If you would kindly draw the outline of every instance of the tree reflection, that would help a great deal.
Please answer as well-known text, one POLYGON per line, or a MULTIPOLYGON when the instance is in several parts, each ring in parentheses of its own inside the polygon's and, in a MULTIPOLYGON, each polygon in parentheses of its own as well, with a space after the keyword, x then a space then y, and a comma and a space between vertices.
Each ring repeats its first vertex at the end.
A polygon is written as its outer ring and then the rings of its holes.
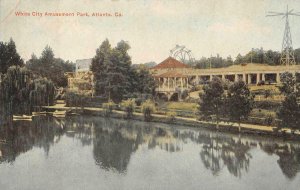
POLYGON ((200 155, 201 159, 205 167, 206 168, 211 170, 213 175, 217 175, 225 165, 230 173, 237 177, 241 177, 243 170, 247 172, 249 168, 249 165, 251 156, 248 152, 250 149, 250 145, 243 143, 239 140, 235 140, 231 138, 225 138, 222 136, 217 135, 213 136, 201 134, 199 134, 199 138, 201 143, 203 143, 202 150, 201 148, 200 155))
POLYGON ((295 177, 300 170, 300 148, 298 144, 298 147, 297 147, 290 144, 281 144, 276 143, 272 144, 269 144, 261 145, 261 148, 266 152, 271 155, 272 154, 276 154, 279 158, 277 162, 282 171, 284 175, 290 179, 296 178, 295 177))
POLYGON ((0 131, 0 137, 1 141, 0 146, 1 153, 0 162, 14 162, 17 157, 22 153, 24 153, 30 150, 35 147, 43 148, 47 157, 51 144, 55 143, 54 142, 54 137, 62 135, 60 128, 53 126, 49 121, 45 122, 39 118, 35 118, 32 122, 28 122, 20 121, 11 123, 11 125, 7 125, 1 126, 0 131))
POLYGON ((152 126, 148 123, 110 119, 95 117, 78 116, 61 119, 57 119, 49 117, 34 117, 33 122, 13 122, 10 124, 0 126, 0 162, 14 162, 19 155, 30 150, 35 147, 43 148, 47 157, 52 146, 56 143, 60 142, 61 137, 73 138, 81 142, 81 146, 93 146, 93 157, 97 166, 102 169, 115 171, 119 173, 126 173, 129 162, 133 153, 145 148, 149 151, 163 150, 172 153, 182 152, 186 144, 196 144, 194 151, 199 151, 200 159, 206 169, 210 170, 213 175, 218 176, 221 171, 225 169, 232 175, 236 177, 242 177, 244 173, 249 171, 250 163, 252 157, 250 153, 251 147, 261 148, 265 152, 270 155, 274 154, 278 156, 278 164, 281 169, 283 174, 290 179, 294 178, 300 170, 300 145, 295 142, 291 143, 287 142, 278 142, 263 138, 259 139, 253 138, 251 139, 228 134, 221 134, 204 130, 177 129, 160 126, 152 126), (198 146, 200 150, 196 149, 198 146))

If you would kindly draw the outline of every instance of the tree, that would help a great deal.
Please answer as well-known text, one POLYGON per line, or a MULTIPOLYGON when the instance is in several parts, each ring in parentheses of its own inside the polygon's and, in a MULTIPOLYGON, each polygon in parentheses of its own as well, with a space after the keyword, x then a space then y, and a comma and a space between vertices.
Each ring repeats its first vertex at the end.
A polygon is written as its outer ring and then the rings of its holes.
POLYGON ((294 77, 293 74, 288 72, 284 72, 286 73, 281 74, 280 78, 281 82, 281 86, 279 86, 279 89, 281 93, 287 96, 293 93, 294 93, 298 96, 300 96, 300 85, 296 80, 296 75, 297 75, 296 73, 294 77))
POLYGON ((215 115, 216 117, 217 128, 218 128, 219 122, 219 118, 224 102, 225 97, 224 94, 224 86, 221 79, 218 77, 214 77, 211 82, 207 85, 206 84, 203 88, 204 93, 198 95, 200 96, 199 109, 200 114, 203 114, 206 118, 215 115))
POLYGON ((293 93, 286 96, 285 99, 279 109, 277 113, 278 118, 282 120, 279 125, 280 129, 284 127, 291 128, 293 132, 296 129, 300 129, 300 107, 297 101, 297 97, 295 93, 293 93))
POLYGON ((137 92, 141 94, 151 94, 153 95, 155 91, 156 83, 154 79, 151 75, 148 69, 149 68, 143 67, 145 66, 141 66, 137 69, 136 73, 137 77, 136 76, 136 81, 133 81, 137 83, 136 89, 137 87, 137 92))
POLYGON ((254 97, 250 92, 249 88, 248 87, 245 83, 245 82, 240 80, 234 83, 229 87, 228 94, 228 106, 229 116, 233 121, 237 121, 239 125, 239 132, 241 129, 240 127, 241 119, 246 119, 252 110, 253 109, 254 97))
POLYGON ((280 128, 287 127, 293 129, 291 130, 300 129, 300 106, 297 100, 300 96, 300 87, 299 83, 297 83, 296 79, 296 75, 294 76, 290 73, 286 72, 281 75, 281 86, 279 86, 279 89, 281 93, 285 95, 285 98, 280 107, 277 113, 278 118, 282 121, 278 124, 280 128))
POLYGON ((15 65, 16 66, 22 66, 24 63, 17 51, 15 43, 12 38, 11 38, 9 42, 7 44, 5 41, 5 43, 1 41, 0 44, 0 73, 6 73, 8 68, 11 66, 15 65))
POLYGON ((3 78, 3 79, 0 83, 1 96, 0 97, 1 106, 3 106, 7 114, 19 114, 30 113, 34 107, 38 106, 49 105, 53 105, 54 101, 54 86, 52 82, 44 78, 34 79, 32 74, 29 70, 24 67, 12 66, 7 70, 7 74, 3 78))
POLYGON ((40 58, 37 58, 35 54, 31 54, 31 59, 26 63, 26 67, 32 71, 36 76, 45 77, 50 80, 56 85, 54 86, 62 87, 66 87, 67 85, 67 78, 64 74, 66 73, 64 72, 72 72, 76 69, 73 63, 68 61, 65 62, 63 59, 59 58, 55 58, 54 53, 51 47, 47 45, 44 49, 42 53, 40 58))
POLYGON ((128 53, 130 47, 128 43, 124 41, 120 41, 115 48, 111 48, 108 40, 106 39, 96 51, 96 54, 92 61, 91 70, 93 72, 96 82, 95 90, 96 94, 101 96, 107 99, 107 100, 111 100, 117 103, 123 99, 132 97, 134 93, 152 93, 155 87, 155 83, 148 71, 149 70, 136 69, 132 67, 131 58, 128 53))
POLYGON ((106 84, 101 81, 106 77, 105 68, 109 61, 110 61, 111 47, 110 43, 109 42, 107 38, 105 41, 103 41, 99 48, 96 50, 96 54, 92 60, 91 66, 90 69, 93 73, 96 83, 95 87, 95 91, 96 95, 100 95, 105 96, 105 86, 106 84))

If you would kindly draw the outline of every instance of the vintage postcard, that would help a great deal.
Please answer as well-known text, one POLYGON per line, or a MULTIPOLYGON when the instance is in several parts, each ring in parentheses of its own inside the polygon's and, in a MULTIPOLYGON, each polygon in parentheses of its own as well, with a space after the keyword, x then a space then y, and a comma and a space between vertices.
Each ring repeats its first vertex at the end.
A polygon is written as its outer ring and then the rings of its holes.
POLYGON ((261 189, 284 190, 298 190, 300 186, 300 1, 294 0, 81 0, 0 0, 0 190, 93 190, 97 189, 116 190, 162 190, 235 189, 252 190, 261 189))

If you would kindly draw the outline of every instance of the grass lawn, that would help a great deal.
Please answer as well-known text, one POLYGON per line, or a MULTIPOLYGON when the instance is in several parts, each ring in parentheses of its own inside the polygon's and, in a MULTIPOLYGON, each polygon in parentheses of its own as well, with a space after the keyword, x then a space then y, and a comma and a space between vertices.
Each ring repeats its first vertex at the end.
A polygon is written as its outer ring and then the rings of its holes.
POLYGON ((194 111, 196 108, 197 110, 197 105, 199 104, 195 103, 181 102, 180 102, 166 102, 158 107, 162 108, 171 109, 177 110, 192 111, 194 111))
POLYGON ((250 112, 250 116, 255 117, 259 117, 266 118, 267 116, 271 116, 276 117, 276 112, 271 110, 261 109, 253 109, 251 113, 250 112))
POLYGON ((270 90, 274 92, 275 93, 280 93, 279 89, 277 89, 279 88, 275 86, 277 85, 263 85, 259 86, 255 85, 252 86, 251 84, 249 87, 250 91, 255 91, 266 90, 270 90))

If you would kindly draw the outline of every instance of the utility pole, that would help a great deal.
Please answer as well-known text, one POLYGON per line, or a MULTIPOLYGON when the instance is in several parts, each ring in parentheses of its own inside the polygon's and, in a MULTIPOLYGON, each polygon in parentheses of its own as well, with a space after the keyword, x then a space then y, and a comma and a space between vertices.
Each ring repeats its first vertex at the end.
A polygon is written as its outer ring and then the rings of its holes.
POLYGON ((293 13, 294 10, 293 9, 289 10, 287 5, 287 9, 286 12, 277 12, 269 11, 267 17, 274 16, 282 16, 282 18, 285 18, 285 27, 283 39, 282 44, 281 58, 280 63, 287 66, 296 64, 294 56, 294 51, 292 45, 292 40, 289 23, 289 16, 300 16, 300 12, 293 13))

